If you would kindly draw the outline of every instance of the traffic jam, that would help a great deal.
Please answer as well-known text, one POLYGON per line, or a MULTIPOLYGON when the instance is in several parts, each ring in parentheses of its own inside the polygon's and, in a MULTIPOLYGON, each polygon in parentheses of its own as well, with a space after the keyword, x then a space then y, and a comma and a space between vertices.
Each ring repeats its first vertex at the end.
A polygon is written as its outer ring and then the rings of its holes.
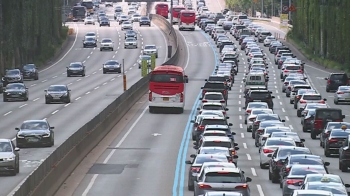
MULTIPOLYGON (((250 154, 259 160, 260 167, 272 184, 279 184, 283 196, 301 196, 348 195, 350 184, 346 184, 347 179, 343 179, 338 175, 330 174, 327 168, 330 164, 319 155, 313 154, 307 146, 307 140, 320 140, 320 148, 324 148, 324 156, 339 159, 339 170, 346 173, 350 165, 350 123, 344 121, 345 117, 341 109, 329 107, 327 100, 309 83, 304 72, 304 63, 296 57, 290 49, 260 25, 250 21, 247 16, 238 14, 228 10, 214 14, 209 11, 204 2, 198 9, 196 23, 212 40, 213 45, 217 48, 219 60, 214 72, 203 83, 201 101, 197 114, 192 121, 193 126, 192 135, 194 152, 185 163, 189 165, 187 189, 193 192, 194 196, 215 196, 219 195, 242 196, 256 196, 251 194, 252 178, 245 175, 244 171, 240 169, 239 159, 246 154, 239 154, 242 146, 238 146, 238 137, 243 131, 246 136, 251 137, 251 141, 256 148, 256 154, 250 154), (295 116, 300 118, 301 129, 296 129, 288 125, 285 119, 274 111, 277 104, 275 95, 270 88, 272 75, 269 71, 269 66, 274 66, 278 70, 275 74, 285 96, 277 99, 287 99, 295 110, 295 116), (236 105, 229 109, 237 109, 237 104, 242 113, 240 117, 243 126, 233 131, 233 127, 238 126, 228 122, 230 118, 238 118, 238 116, 228 116, 229 106, 236 105), (239 103, 227 103, 232 91, 242 93, 238 96, 246 100, 239 103), (310 138, 301 138, 296 130, 308 133, 310 138), (271 64, 266 59, 272 55, 271 64)), ((346 101, 350 91, 347 76, 341 73, 334 73, 324 80, 327 84, 326 91, 335 91, 334 103, 339 105, 341 101, 346 101)))

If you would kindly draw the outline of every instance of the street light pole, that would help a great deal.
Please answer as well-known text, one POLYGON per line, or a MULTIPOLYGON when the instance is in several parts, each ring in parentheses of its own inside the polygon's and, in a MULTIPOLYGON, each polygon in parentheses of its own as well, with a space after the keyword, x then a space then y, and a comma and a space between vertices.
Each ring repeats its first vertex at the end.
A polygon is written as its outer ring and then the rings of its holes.
POLYGON ((127 86, 126 81, 126 76, 125 72, 124 59, 122 61, 122 65, 123 79, 123 90, 126 91, 127 89, 127 87, 126 84, 127 86))
POLYGON ((264 16, 264 0, 261 0, 262 5, 261 6, 261 18, 265 17, 264 16))
POLYGON ((173 17, 172 13, 173 7, 173 0, 171 0, 170 3, 170 13, 169 11, 170 15, 170 23, 172 26, 173 22, 173 17))

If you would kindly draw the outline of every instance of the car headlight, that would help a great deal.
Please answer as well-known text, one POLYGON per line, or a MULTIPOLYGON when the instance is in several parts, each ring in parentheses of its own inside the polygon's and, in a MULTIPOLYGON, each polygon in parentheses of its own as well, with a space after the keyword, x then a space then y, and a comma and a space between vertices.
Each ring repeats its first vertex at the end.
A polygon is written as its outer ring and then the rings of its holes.
POLYGON ((6 161, 10 161, 15 160, 15 157, 8 157, 10 158, 5 158, 6 161))
POLYGON ((50 137, 50 135, 51 134, 47 133, 42 136, 45 138, 50 137))
POLYGON ((107 68, 107 65, 103 65, 103 68, 107 68))
POLYGON ((17 138, 24 138, 24 136, 17 134, 17 138))
POLYGON ((67 96, 68 94, 69 93, 64 93, 63 96, 67 96))

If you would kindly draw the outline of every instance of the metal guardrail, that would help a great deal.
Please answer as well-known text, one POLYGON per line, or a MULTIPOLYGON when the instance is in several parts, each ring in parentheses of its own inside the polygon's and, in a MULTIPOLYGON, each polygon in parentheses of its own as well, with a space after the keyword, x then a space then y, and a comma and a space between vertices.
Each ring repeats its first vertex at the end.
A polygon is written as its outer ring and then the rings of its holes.
MULTIPOLYGON (((263 21, 272 22, 272 20, 268 18, 262 18, 252 17, 248 17, 249 19, 254 20, 263 21)), ((288 28, 293 28, 293 25, 288 24, 288 28)), ((274 21, 279 24, 281 23, 279 22, 278 22, 274 21)))

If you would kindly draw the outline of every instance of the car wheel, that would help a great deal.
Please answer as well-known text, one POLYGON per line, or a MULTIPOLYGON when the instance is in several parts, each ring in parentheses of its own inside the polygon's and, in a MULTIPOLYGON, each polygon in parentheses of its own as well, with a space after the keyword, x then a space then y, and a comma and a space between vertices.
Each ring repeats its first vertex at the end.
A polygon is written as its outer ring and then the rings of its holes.
POLYGON ((8 102, 8 99, 5 97, 3 97, 3 102, 8 102))
POLYGON ((331 155, 329 151, 329 149, 328 151, 326 147, 324 150, 324 154, 326 157, 330 157, 331 155))
POLYGON ((340 103, 334 99, 334 104, 337 105, 340 103))
POLYGON ((69 97, 65 102, 66 103, 70 103, 71 101, 69 97))
POLYGON ((20 171, 19 161, 16 165, 16 173, 18 174, 20 171))
POLYGON ((50 104, 51 102, 47 99, 45 99, 45 104, 50 104))
POLYGON ((100 48, 100 51, 102 51, 102 48, 100 48))
POLYGON ((24 101, 28 101, 29 99, 28 95, 24 100, 24 101))
POLYGON ((68 73, 67 72, 67 77, 71 77, 72 76, 68 73))
POLYGON ((37 76, 35 76, 34 80, 38 80, 39 78, 38 74, 37 76))
POLYGON ((85 73, 83 73, 82 76, 85 77, 85 73))

